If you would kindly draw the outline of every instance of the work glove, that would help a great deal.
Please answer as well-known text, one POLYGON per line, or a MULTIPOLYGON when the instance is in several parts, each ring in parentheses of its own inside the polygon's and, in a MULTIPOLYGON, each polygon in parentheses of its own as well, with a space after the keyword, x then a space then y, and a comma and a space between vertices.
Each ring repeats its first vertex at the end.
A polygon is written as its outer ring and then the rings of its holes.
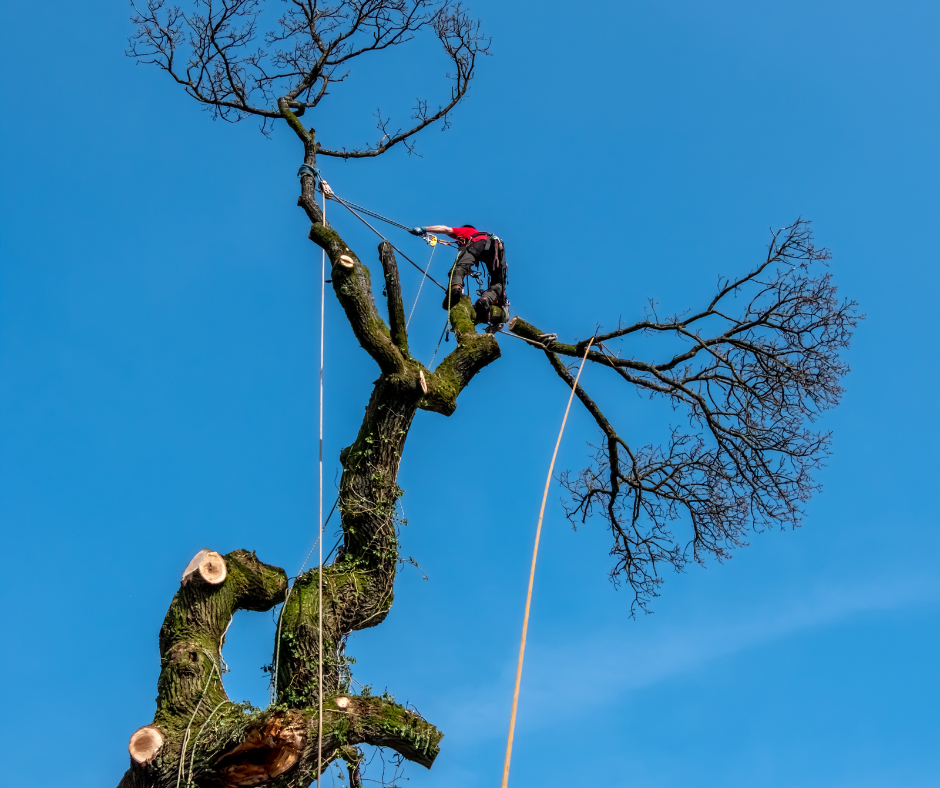
POLYGON ((420 236, 425 235, 427 231, 425 227, 416 227, 408 231, 412 234, 416 236, 420 236))

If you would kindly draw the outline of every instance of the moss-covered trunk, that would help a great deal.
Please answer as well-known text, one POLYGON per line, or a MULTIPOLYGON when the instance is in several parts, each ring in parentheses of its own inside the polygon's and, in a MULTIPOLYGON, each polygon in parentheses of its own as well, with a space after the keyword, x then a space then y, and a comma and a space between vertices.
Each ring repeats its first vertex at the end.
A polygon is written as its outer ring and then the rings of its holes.
MULTIPOLYGON (((351 632, 381 624, 391 607, 398 556, 395 511, 401 491, 397 484, 398 469, 408 431, 417 408, 418 391, 399 376, 382 376, 374 387, 357 440, 341 453, 343 472, 340 485, 339 509, 343 526, 343 544, 334 563, 323 570, 323 596, 324 694, 349 691, 340 647, 344 637, 351 632)), ((314 568, 297 579, 283 613, 280 624, 277 702, 293 705, 316 705, 318 682, 318 570, 314 568)))

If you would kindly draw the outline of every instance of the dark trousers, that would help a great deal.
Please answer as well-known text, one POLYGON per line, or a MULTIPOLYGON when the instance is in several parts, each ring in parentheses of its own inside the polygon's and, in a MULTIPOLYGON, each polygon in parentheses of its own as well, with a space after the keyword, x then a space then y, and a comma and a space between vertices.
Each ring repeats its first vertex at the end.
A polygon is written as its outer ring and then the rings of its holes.
POLYGON ((461 249, 451 270, 449 277, 449 289, 459 289, 462 293, 465 281, 475 266, 477 266, 485 247, 485 241, 481 240, 468 245, 461 249))
MULTIPOLYGON (((463 295, 465 280, 479 261, 480 257, 485 252, 485 241, 481 240, 471 244, 461 250, 449 274, 448 292, 449 296, 445 294, 443 307, 447 310, 448 302, 452 306, 463 295)), ((503 292, 503 285, 499 283, 494 283, 491 278, 488 282, 487 288, 480 296, 476 303, 477 305, 487 309, 498 301, 503 292)))

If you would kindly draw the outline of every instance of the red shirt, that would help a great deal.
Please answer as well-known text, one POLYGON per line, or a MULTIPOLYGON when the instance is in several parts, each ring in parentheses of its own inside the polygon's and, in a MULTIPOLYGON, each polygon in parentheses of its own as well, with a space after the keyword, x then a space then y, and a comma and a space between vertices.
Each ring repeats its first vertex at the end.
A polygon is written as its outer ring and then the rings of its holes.
POLYGON ((474 228, 465 226, 463 227, 456 227, 452 228, 453 235, 457 242, 458 246, 465 246, 474 241, 482 239, 486 237, 486 233, 477 230, 474 228))

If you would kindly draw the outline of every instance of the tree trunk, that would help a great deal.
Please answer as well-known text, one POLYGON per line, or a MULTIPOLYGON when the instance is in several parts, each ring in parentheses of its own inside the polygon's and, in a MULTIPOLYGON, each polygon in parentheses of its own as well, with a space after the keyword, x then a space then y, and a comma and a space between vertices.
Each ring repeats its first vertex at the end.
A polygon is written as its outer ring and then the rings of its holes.
MULTIPOLYGON (((334 564, 323 567, 322 656, 319 649, 318 567, 299 576, 289 590, 285 570, 266 565, 242 549, 225 556, 202 550, 188 566, 160 632, 161 669, 155 720, 134 733, 129 746, 132 762, 119 788, 172 788, 179 786, 305 786, 338 757, 349 763, 350 779, 360 784, 358 744, 389 747, 410 760, 429 768, 437 755, 443 734, 415 713, 384 698, 351 695, 344 643, 348 633, 381 624, 391 608, 398 559, 395 507, 402 492, 396 479, 406 439, 418 409, 449 415, 455 411, 457 397, 477 372, 500 356, 495 337, 475 332, 473 307, 466 296, 450 312, 457 346, 433 372, 409 355, 397 264, 392 248, 385 242, 379 245, 391 329, 377 312, 369 270, 325 221, 316 204, 313 177, 303 175, 299 202, 313 222, 309 237, 329 254, 333 289, 360 344, 373 357, 380 369, 356 440, 341 452, 342 473, 339 504, 344 540, 334 564), (264 711, 229 701, 222 683, 221 650, 228 625, 237 609, 264 611, 283 601, 274 648, 274 704, 264 711), (318 672, 323 661, 323 721, 319 720, 318 672), (318 765, 317 748, 322 725, 322 760, 318 765)), ((313 133, 305 142, 305 163, 315 164, 313 133)))

